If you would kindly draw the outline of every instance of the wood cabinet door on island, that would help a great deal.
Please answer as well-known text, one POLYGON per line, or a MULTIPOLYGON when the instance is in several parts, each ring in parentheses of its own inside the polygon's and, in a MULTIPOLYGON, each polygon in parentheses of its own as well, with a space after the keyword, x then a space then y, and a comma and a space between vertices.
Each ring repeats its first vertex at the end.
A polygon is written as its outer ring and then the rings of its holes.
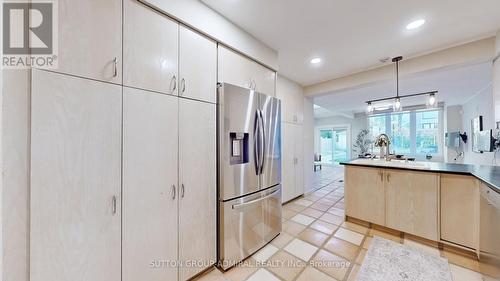
POLYGON ((389 169, 385 170, 387 200, 386 215, 386 226, 398 230, 411 234, 426 238, 434 241, 438 241, 438 182, 439 177, 436 173, 412 171, 408 171, 389 169))
POLYGON ((385 190, 383 178, 384 174, 383 169, 362 167, 346 166, 345 169, 345 191, 346 215, 352 217, 381 225, 385 225, 385 190))
POLYGON ((478 243, 479 235, 478 231, 479 227, 479 190, 480 184, 478 180, 472 176, 441 174, 441 181, 441 239, 450 242, 471 248, 478 249, 478 243))

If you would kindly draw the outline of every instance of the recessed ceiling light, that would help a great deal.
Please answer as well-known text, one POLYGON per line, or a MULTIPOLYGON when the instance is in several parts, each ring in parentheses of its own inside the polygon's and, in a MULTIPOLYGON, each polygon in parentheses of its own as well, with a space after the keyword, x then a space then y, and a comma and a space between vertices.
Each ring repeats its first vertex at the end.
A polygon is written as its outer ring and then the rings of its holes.
POLYGON ((313 64, 317 64, 321 62, 322 61, 321 58, 314 58, 310 60, 310 63, 313 64))
POLYGON ((410 30, 415 29, 421 27, 424 23, 425 25, 425 20, 423 19, 420 19, 416 20, 410 23, 406 26, 406 29, 410 30))

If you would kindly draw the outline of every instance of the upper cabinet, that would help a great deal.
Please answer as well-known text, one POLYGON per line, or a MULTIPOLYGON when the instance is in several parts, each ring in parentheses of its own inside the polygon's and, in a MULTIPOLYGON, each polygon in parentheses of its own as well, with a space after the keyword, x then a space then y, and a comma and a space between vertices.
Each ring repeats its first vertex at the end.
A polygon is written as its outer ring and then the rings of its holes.
POLYGON ((215 103, 216 101, 217 65, 217 46, 215 42, 181 25, 179 35, 179 40, 180 44, 179 51, 179 95, 190 98, 215 103))
POLYGON ((227 48, 223 46, 219 45, 218 50, 218 82, 223 82, 233 84, 239 86, 253 89, 261 93, 271 96, 275 96, 276 73, 273 71, 227 48))
POLYGON ((178 83, 178 71, 179 27, 178 23, 146 6, 135 0, 124 0, 124 40, 123 44, 124 64, 123 85, 154 91, 170 94, 177 95, 178 83))
POLYGON ((104 81, 116 83, 121 83, 122 39, 122 0, 92 0, 84 1, 58 0, 59 15, 58 36, 58 68, 56 71, 73 75, 104 81))
POLYGON ((304 114, 304 99, 303 90, 301 86, 281 76, 278 76, 277 81, 277 88, 276 95, 282 102, 282 121, 292 123, 299 124, 303 124, 304 114))

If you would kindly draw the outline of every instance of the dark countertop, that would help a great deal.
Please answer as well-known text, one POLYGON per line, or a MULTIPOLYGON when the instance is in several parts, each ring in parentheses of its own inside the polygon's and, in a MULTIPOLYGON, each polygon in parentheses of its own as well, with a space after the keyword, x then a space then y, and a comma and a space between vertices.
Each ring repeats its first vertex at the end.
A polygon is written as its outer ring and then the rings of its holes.
POLYGON ((438 162, 413 162, 406 163, 399 161, 369 160, 371 159, 355 159, 353 160, 339 163, 342 165, 363 166, 368 167, 375 167, 393 169, 397 169, 434 172, 455 174, 470 175, 475 177, 491 186, 496 192, 500 193, 500 166, 473 165, 467 164, 454 164, 438 162))

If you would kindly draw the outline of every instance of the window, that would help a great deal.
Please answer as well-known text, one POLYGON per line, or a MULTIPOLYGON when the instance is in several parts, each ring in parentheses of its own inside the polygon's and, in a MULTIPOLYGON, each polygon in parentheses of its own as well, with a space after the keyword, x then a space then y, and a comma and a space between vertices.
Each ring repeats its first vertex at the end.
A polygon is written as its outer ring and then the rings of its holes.
POLYGON ((442 111, 439 109, 431 110, 419 110, 397 113, 388 113, 376 115, 368 117, 368 128, 375 139, 379 134, 384 133, 390 136, 391 140, 390 152, 416 157, 421 159, 428 155, 438 158, 442 157, 442 111))

